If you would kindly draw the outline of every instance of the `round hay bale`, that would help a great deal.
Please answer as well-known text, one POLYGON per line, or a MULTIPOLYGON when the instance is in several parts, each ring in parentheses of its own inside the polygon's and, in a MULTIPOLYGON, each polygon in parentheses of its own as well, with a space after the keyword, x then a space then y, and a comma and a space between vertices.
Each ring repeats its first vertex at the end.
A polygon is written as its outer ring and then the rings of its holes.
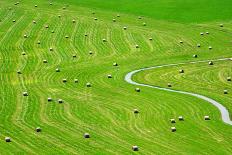
POLYGON ((118 15, 117 13, 117 17, 120 17, 119 13, 118 15))
POLYGON ((36 127, 35 131, 37 132, 41 132, 43 130, 39 127, 36 127))
POLYGON ((168 87, 172 87, 171 83, 168 83, 167 85, 168 87))
POLYGON ((95 18, 93 19, 96 21, 99 19, 95 18))
POLYGON ((38 7, 36 4, 35 7, 38 7))
POLYGON ((16 22, 16 20, 13 20, 13 22, 16 22))
POLYGON ((228 94, 228 90, 224 90, 224 92, 223 90, 224 94, 228 94))
POLYGON ((218 25, 221 27, 224 27, 224 25, 222 24, 218 25))
POLYGON ((141 91, 140 88, 135 88, 136 93, 137 92, 140 92, 141 91))
POLYGON ((113 66, 117 66, 119 65, 115 62, 114 61, 113 66))
POLYGON ((61 15, 58 15, 59 18, 61 18, 61 15))
POLYGON ((108 42, 107 41, 105 38, 101 40, 104 42, 108 42))
POLYGON ((178 117, 179 121, 184 121, 184 120, 183 116, 180 116, 178 117))
POLYGON ((65 7, 61 8, 64 10, 67 8, 65 7))
POLYGON ((28 92, 23 92, 23 96, 29 96, 28 92))
POLYGON ((88 87, 91 87, 91 83, 87 82, 89 83, 86 83, 87 88, 88 87))
POLYGON ((92 12, 92 14, 95 14, 95 12, 92 12))
POLYGON ((53 3, 50 3, 50 5, 53 5, 53 3))
POLYGON ((78 79, 74 79, 74 83, 78 83, 79 82, 78 79))
POLYGON ((88 133, 84 133, 84 138, 90 138, 90 134, 88 133))
POLYGON ((212 48, 212 46, 209 46, 209 50, 213 49, 212 48))
POLYGON ((106 76, 109 78, 112 78, 112 75, 110 74, 106 76))
POLYGON ((40 40, 39 42, 38 40, 37 44, 41 44, 40 40))
POLYGON ((43 63, 47 63, 48 61, 47 60, 43 60, 43 63))
POLYGON ((54 29, 53 31, 52 29, 51 33, 55 33, 54 29))
POLYGON ((206 32, 206 34, 209 34, 209 32, 206 32))
POLYGON ((201 47, 201 44, 197 44, 197 47, 201 47))
POLYGON ((69 38, 68 34, 67 36, 66 34, 65 38, 69 38))
POLYGON ((58 103, 63 103, 63 100, 62 99, 58 99, 58 103))
POLYGON ((227 77, 227 81, 231 81, 231 77, 227 77))
POLYGON ((62 80, 64 84, 65 83, 67 82, 67 79, 64 79, 62 80))
POLYGON ((18 74, 22 74, 22 73, 19 69, 17 72, 18 74))
POLYGON ((28 37, 25 33, 24 38, 28 38, 28 37))
POLYGON ((5 137, 5 142, 11 142, 11 138, 9 137, 5 137))
POLYGON ((144 26, 148 25, 144 22, 143 25, 144 26))
POLYGON ((33 23, 36 24, 36 22, 37 21, 33 20, 33 23))
POLYGON ((73 58, 76 58, 77 57, 76 54, 73 54, 73 58))
POLYGON ((210 120, 210 117, 208 116, 204 116, 204 120, 210 120))
POLYGON ((211 61, 207 64, 211 65, 215 64, 211 61))
POLYGON ((127 30, 127 27, 123 27, 124 30, 127 30))
POLYGON ((137 146, 132 146, 132 150, 135 151, 139 151, 139 147, 137 146))
POLYGON ((171 132, 176 132, 176 127, 171 127, 171 132))
POLYGON ((154 38, 149 38, 150 41, 154 40, 152 39, 154 38))
POLYGON ((176 123, 175 119, 170 119, 171 124, 172 123, 176 123))
POLYGON ((194 53, 193 58, 197 58, 199 56, 195 54, 194 53))
POLYGON ((185 70, 181 69, 180 68, 179 73, 184 73, 184 71, 185 70))
POLYGON ((113 19, 113 22, 116 22, 116 19, 113 19))
POLYGON ((60 72, 60 69, 58 68, 56 68, 56 72, 60 72))
POLYGON ((203 31, 202 33, 201 31, 200 35, 204 35, 203 31))
POLYGON ((132 110, 134 111, 134 114, 138 114, 139 112, 139 110, 137 109, 132 110))
POLYGON ((183 44, 183 41, 178 41, 182 44, 183 44))
POLYGON ((22 52, 22 55, 26 55, 26 52, 22 52))
POLYGON ((139 45, 135 45, 136 48, 139 48, 139 45))
POLYGON ((92 55, 93 53, 93 51, 89 51, 89 54, 92 55))
POLYGON ((85 34, 85 37, 89 36, 87 35, 89 34, 85 34))
POLYGON ((73 19, 72 22, 75 23, 76 23, 76 20, 73 19))
POLYGON ((53 51, 53 48, 49 48, 49 51, 53 51))
POLYGON ((49 25, 45 25, 45 28, 49 28, 49 25))
POLYGON ((140 17, 139 15, 138 19, 142 19, 141 15, 140 17))
POLYGON ((49 102, 53 101, 52 100, 52 98, 50 97, 46 100, 49 102))

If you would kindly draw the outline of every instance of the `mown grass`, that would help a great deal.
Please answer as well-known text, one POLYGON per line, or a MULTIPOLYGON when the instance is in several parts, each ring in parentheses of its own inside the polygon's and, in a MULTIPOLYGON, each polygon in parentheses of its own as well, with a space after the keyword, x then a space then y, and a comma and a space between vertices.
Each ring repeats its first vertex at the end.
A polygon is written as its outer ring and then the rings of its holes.
MULTIPOLYGON (((197 98, 146 88, 141 88, 140 94, 134 91, 135 87, 125 82, 124 77, 128 72, 143 67, 164 64, 193 61, 192 55, 197 53, 200 60, 227 57, 231 56, 231 30, 232 26, 231 22, 224 22, 224 28, 219 27, 219 22, 209 22, 202 24, 184 24, 167 21, 162 17, 164 21, 157 20, 152 16, 139 19, 135 8, 135 12, 111 10, 109 4, 109 11, 99 7, 93 3, 98 9, 94 10, 92 6, 88 7, 73 1, 63 10, 64 2, 54 2, 51 7, 47 1, 40 0, 21 3, 15 6, 13 1, 1 1, 0 12, 0 92, 0 109, 1 113, 0 122, 0 153, 5 154, 123 154, 130 154, 135 153, 130 149, 134 145, 139 145, 139 154, 201 154, 203 149, 205 154, 230 154, 232 150, 230 143, 231 127, 221 121, 219 112, 216 108, 197 98), (171 124, 169 118, 178 118, 179 114, 185 116, 185 121, 171 124), (213 119, 208 122, 203 120, 204 115, 209 115, 213 119), (91 139, 83 139, 84 132, 90 133, 91 139), (42 132, 36 134, 34 130, 38 126, 42 127, 42 132), (172 134, 169 127, 176 126, 177 132, 172 134), (12 142, 7 144, 4 140, 8 136, 12 138, 12 142), (210 31, 210 35, 200 36, 200 32, 210 31), (132 112, 136 107, 140 112, 137 116, 132 112), (28 97, 21 96, 24 91, 29 93, 28 97), (54 102, 47 102, 47 97, 52 97, 54 102), (64 100, 63 104, 56 103, 59 98, 64 100), (201 49, 196 47, 196 43, 202 43, 201 49), (62 78, 67 78, 68 82, 62 84, 62 78), (85 87, 87 82, 93 85, 89 88, 85 87), (16 73, 19 69, 23 72, 20 76, 16 73), (107 78, 108 73, 113 75, 112 79, 107 78), (55 68, 60 68, 61 72, 55 72, 55 68), (49 62, 46 64, 42 63, 45 58, 49 62), (118 63, 118 67, 113 66, 114 61, 118 63), (74 83, 75 78, 79 79, 79 83, 74 83), (123 26, 127 26, 128 30, 123 30, 123 26), (24 34, 28 34, 28 38, 23 38, 24 34), (102 42, 102 38, 106 38, 107 42, 102 42), (184 40, 184 44, 179 44, 180 40, 184 40), (212 46, 213 50, 208 50, 208 46, 212 46), (48 51, 51 46, 55 51, 48 51), (90 49, 95 54, 89 55, 90 49), (135 49, 137 43, 141 48, 135 49), (37 24, 33 24, 33 20, 37 20, 37 24), (143 26, 143 22, 147 22, 147 26, 143 26), (73 54, 77 54, 77 58, 73 58, 73 54), (154 41, 148 41, 151 36, 154 41), (27 52, 24 57, 21 52, 27 52), (43 26, 49 25, 48 30, 43 26), (71 23, 74 18, 76 23, 71 23), (120 13, 120 17, 115 16, 120 13), (93 18, 98 18, 97 22, 93 18), (11 21, 15 19, 15 24, 11 21), (115 18, 116 22, 111 21, 115 18), (40 40, 41 44, 36 43, 40 40), (38 7, 34 7, 35 3, 38 7), (67 34, 69 38, 65 38, 67 34)), ((103 5, 108 5, 108 0, 103 5)))

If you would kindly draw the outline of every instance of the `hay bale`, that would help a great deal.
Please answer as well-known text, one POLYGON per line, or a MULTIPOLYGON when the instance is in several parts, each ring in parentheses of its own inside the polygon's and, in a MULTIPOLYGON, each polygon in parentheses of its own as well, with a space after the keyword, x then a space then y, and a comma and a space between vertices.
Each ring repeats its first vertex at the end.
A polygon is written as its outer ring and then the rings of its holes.
POLYGON ((119 65, 115 62, 114 61, 113 66, 117 66, 119 65))
POLYGON ((135 45, 136 48, 139 48, 139 45, 135 45))
POLYGON ((120 17, 119 13, 118 15, 117 13, 117 17, 120 17))
POLYGON ((49 102, 53 101, 52 100, 52 98, 50 97, 46 100, 49 102))
POLYGON ((96 21, 99 19, 95 18, 93 19, 96 21))
POLYGON ((93 51, 89 51, 89 54, 92 55, 93 53, 93 51))
POLYGON ((197 44, 197 47, 201 47, 201 44, 197 44))
POLYGON ((63 100, 62 99, 58 99, 58 103, 63 103, 63 100))
POLYGON ((138 114, 139 112, 139 110, 137 109, 135 109, 133 110, 135 114, 138 114))
POLYGON ((87 82, 89 83, 86 83, 87 88, 88 87, 91 87, 91 83, 87 82))
POLYGON ((64 10, 67 8, 65 7, 61 8, 64 10))
POLYGON ((184 71, 185 70, 181 69, 180 68, 179 73, 184 73, 184 71))
POLYGON ((48 61, 47 60, 43 60, 43 63, 47 63, 48 61))
POLYGON ((23 96, 29 96, 28 92, 23 92, 23 96))
POLYGON ((104 42, 107 42, 105 38, 101 40, 104 42))
POLYGON ((84 133, 84 138, 90 138, 90 134, 88 133, 84 133))
POLYGON ((116 22, 116 19, 113 19, 113 22, 116 22))
POLYGON ((49 25, 45 25, 45 28, 49 28, 49 25))
POLYGON ((38 40, 37 44, 41 44, 40 40, 39 42, 38 40))
POLYGON ((68 34, 67 36, 66 34, 65 38, 69 38, 68 34))
POLYGON ((54 33, 56 31, 52 30, 51 33, 54 33))
POLYGON ((171 83, 168 83, 167 85, 168 87, 172 87, 171 83))
POLYGON ((211 65, 215 64, 211 61, 207 64, 211 65))
POLYGON ((150 41, 154 40, 152 39, 154 38, 149 38, 150 41))
POLYGON ((140 17, 139 15, 138 19, 142 19, 141 15, 140 17))
POLYGON ((67 81, 67 79, 62 79, 63 83, 66 83, 67 81))
POLYGON ((228 94, 228 90, 224 90, 224 92, 223 90, 224 94, 228 94))
POLYGON ((184 121, 184 120, 183 116, 180 116, 178 117, 179 121, 184 121))
POLYGON ((19 69, 17 72, 18 74, 22 74, 22 73, 19 69))
POLYGON ((206 34, 209 34, 209 32, 206 32, 206 34))
POLYGON ((76 20, 73 19, 72 22, 75 23, 76 23, 76 20))
POLYGON ((195 54, 194 53, 193 58, 197 58, 199 56, 195 54))
POLYGON ((143 26, 146 26, 146 23, 144 21, 143 26))
POLYGON ((37 132, 41 132, 43 130, 39 127, 36 127, 35 131, 37 132))
POLYGON ((16 20, 13 20, 13 22, 16 22, 16 20))
POLYGON ((58 15, 59 18, 61 18, 61 15, 58 15))
POLYGON ((127 27, 123 27, 124 30, 127 30, 127 27))
POLYGON ((37 21, 33 20, 33 23, 36 24, 36 22, 37 21))
POLYGON ((76 54, 73 54, 73 58, 76 58, 77 57, 76 54))
POLYGON ((5 137, 5 142, 11 142, 11 138, 9 137, 5 137))
POLYGON ((224 25, 222 24, 218 25, 221 27, 224 27, 224 25))
POLYGON ((208 116, 204 116, 204 120, 210 120, 210 117, 208 116))
POLYGON ((227 81, 231 81, 231 77, 227 77, 227 81))
POLYGON ((112 78, 112 75, 110 74, 106 76, 109 78, 112 78))
POLYGON ((58 68, 56 68, 56 72, 60 72, 60 69, 58 68))
POLYGON ((171 132, 176 132, 176 127, 171 127, 171 132))
POLYGON ((36 4, 35 7, 38 7, 36 4))
POLYGON ((183 41, 178 41, 182 44, 183 44, 183 41))
POLYGON ((26 52, 22 52, 22 55, 26 55, 26 52))
POLYGON ((74 83, 78 83, 78 79, 74 79, 74 83))
POLYGON ((201 31, 200 35, 204 35, 203 31, 202 33, 201 31))
POLYGON ((28 38, 28 37, 25 33, 24 38, 28 38))
POLYGON ((135 88, 136 93, 137 92, 140 92, 141 91, 140 88, 135 88))
POLYGON ((135 151, 139 151, 139 147, 137 146, 132 146, 132 150, 135 151))
POLYGON ((53 48, 49 48, 49 51, 53 51, 53 48))
POLYGON ((212 48, 212 46, 209 46, 209 50, 213 49, 212 48))
POLYGON ((85 37, 89 36, 87 35, 89 34, 85 34, 85 37))
POLYGON ((171 124, 172 123, 176 123, 175 119, 170 119, 171 124))
POLYGON ((50 5, 53 5, 53 3, 50 3, 50 5))

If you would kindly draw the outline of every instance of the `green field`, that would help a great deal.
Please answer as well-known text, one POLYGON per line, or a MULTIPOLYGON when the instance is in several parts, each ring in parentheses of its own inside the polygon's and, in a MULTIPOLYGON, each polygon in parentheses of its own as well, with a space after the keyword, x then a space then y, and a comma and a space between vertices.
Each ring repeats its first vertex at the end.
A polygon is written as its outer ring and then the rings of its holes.
MULTIPOLYGON (((219 110, 207 102, 191 96, 144 87, 140 87, 141 92, 134 91, 137 86, 125 82, 124 78, 127 73, 140 68, 166 64, 206 60, 212 60, 232 57, 232 1, 228 0, 146 0, 112 0, 108 1, 98 0, 68 0, 64 2, 60 0, 50 2, 46 0, 23 1, 1 0, 0 5, 0 137, 0 154, 94 154, 98 155, 119 154, 142 154, 146 155, 155 154, 232 154, 232 126, 222 122, 219 110), (212 120, 208 121, 203 120, 205 115, 209 115, 212 120), (135 145, 139 147, 139 151, 134 151, 130 148, 135 145), (176 126, 177 132, 171 132, 170 127, 176 126), (90 138, 83 138, 84 133, 90 133, 90 138), (173 124, 169 122, 171 118, 175 118, 177 122, 173 124), (178 121, 178 116, 183 116, 185 121, 178 121), (4 137, 10 137, 12 142, 6 142, 4 137), (138 109, 140 114, 134 114, 134 109, 138 109), (41 132, 34 131, 38 127, 42 128, 41 132), (23 96, 23 92, 27 92, 29 96, 23 96), (198 54, 198 58, 193 58, 194 54, 198 54), (91 87, 86 87, 87 83, 91 83, 91 87), (59 99, 63 99, 63 103, 58 103, 59 99), (68 79, 65 84, 62 79, 68 79), (53 98, 50 103, 47 98, 53 98), (113 78, 108 78, 109 73, 113 78), (115 62, 119 66, 113 66, 115 62), (198 43, 202 47, 197 47, 198 43)), ((232 119, 232 82, 227 81, 227 77, 232 77, 232 61, 222 61, 210 66, 206 63, 188 64, 161 68, 138 73, 132 78, 138 82, 167 88, 167 82, 172 84, 171 89, 193 92, 207 96, 219 102, 229 110, 232 119), (179 74, 179 69, 184 69, 185 73, 179 74), (228 94, 223 94, 224 89, 228 90, 228 94)))

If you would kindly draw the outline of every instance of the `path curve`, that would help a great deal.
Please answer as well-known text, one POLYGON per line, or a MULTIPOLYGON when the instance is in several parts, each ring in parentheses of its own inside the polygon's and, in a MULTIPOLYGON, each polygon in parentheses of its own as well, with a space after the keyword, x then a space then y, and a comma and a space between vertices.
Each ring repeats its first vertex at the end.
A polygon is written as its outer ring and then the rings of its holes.
POLYGON ((164 88, 156 86, 148 85, 149 84, 138 83, 132 80, 132 76, 136 73, 143 71, 148 70, 165 67, 172 66, 174 66, 188 64, 200 63, 212 61, 221 61, 232 60, 232 58, 224 58, 220 59, 212 60, 207 60, 191 62, 180 63, 174 64, 170 64, 155 66, 144 68, 143 68, 129 72, 125 77, 125 81, 131 84, 135 85, 148 87, 157 89, 167 91, 172 92, 189 95, 202 99, 210 103, 216 107, 218 108, 221 113, 221 117, 224 123, 225 122, 227 124, 232 125, 232 121, 230 119, 229 113, 228 111, 223 105, 216 101, 208 97, 202 95, 189 92, 187 92, 179 90, 175 90, 167 88, 164 88))

